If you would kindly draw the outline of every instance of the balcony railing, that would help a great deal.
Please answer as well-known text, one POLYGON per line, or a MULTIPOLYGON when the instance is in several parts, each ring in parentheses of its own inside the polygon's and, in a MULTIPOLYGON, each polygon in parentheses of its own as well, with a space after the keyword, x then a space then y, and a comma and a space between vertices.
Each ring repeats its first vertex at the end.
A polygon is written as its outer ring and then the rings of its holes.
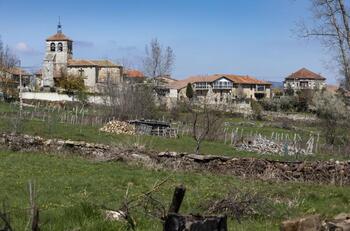
POLYGON ((226 85, 220 84, 214 84, 213 87, 213 89, 232 89, 233 87, 233 85, 231 84, 226 85))
POLYGON ((201 86, 195 86, 194 89, 197 90, 202 90, 209 89, 209 85, 205 86, 205 85, 201 86))

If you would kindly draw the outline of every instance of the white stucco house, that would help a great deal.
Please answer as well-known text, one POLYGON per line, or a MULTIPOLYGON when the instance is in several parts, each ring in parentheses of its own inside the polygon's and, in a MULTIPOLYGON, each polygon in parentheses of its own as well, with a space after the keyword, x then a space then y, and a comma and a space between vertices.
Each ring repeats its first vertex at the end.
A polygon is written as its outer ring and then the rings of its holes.
POLYGON ((322 89, 326 87, 326 83, 325 82, 326 78, 305 68, 303 68, 291 74, 287 77, 285 79, 284 84, 284 88, 285 90, 289 88, 293 89, 294 91, 303 90, 318 90, 322 89))
POLYGON ((196 98, 201 99, 206 99, 207 102, 215 104, 220 103, 228 103, 240 99, 247 99, 258 100, 264 98, 270 98, 271 92, 271 83, 248 76, 237 75, 231 74, 213 74, 215 75, 201 76, 193 76, 186 79, 174 82, 169 85, 169 97, 174 98, 182 99, 186 97, 186 88, 187 84, 191 84, 195 94, 196 98))
POLYGON ((72 40, 62 33, 62 27, 59 22, 57 29, 57 33, 47 38, 46 43, 45 55, 43 63, 42 69, 36 73, 36 75, 40 82, 40 86, 44 88, 50 88, 55 87, 55 81, 64 74, 71 75, 76 75, 83 76, 86 87, 92 92, 97 92, 100 86, 107 83, 117 83, 122 81, 123 71, 123 67, 108 60, 97 60, 77 59, 73 59, 73 40, 72 40))

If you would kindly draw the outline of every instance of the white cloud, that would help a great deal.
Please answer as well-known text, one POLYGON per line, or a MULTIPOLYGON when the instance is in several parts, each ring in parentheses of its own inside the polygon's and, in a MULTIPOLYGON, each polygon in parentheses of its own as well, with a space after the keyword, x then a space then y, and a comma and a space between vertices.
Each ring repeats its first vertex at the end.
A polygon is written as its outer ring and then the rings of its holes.
POLYGON ((23 54, 32 55, 36 55, 41 53, 37 51, 29 46, 27 43, 23 42, 20 42, 16 44, 15 49, 18 52, 23 54))
POLYGON ((94 47, 94 43, 89 41, 78 40, 74 42, 76 46, 84 48, 89 48, 94 47))

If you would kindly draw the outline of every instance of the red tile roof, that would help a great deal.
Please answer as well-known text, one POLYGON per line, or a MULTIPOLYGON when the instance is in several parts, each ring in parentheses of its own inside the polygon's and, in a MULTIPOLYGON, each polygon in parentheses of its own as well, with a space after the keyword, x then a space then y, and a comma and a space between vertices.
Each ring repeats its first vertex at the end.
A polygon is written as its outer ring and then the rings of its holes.
POLYGON ((24 75, 31 75, 26 71, 17 67, 13 67, 11 68, 6 70, 6 72, 7 72, 14 75, 21 75, 19 74, 24 75))
POLYGON ((144 74, 140 71, 136 70, 125 70, 124 73, 126 77, 131 78, 145 78, 144 74))
POLYGON ((245 76, 228 74, 213 74, 215 75, 201 76, 193 76, 186 79, 177 81, 170 84, 169 85, 170 88, 179 89, 186 87, 188 83, 209 82, 213 82, 218 79, 222 78, 226 78, 232 81, 233 83, 238 84, 257 84, 266 85, 270 85, 272 84, 266 81, 259 80, 249 76, 245 76))
POLYGON ((51 36, 46 39, 46 41, 72 41, 71 39, 62 33, 56 33, 56 34, 51 36))
POLYGON ((322 80, 326 80, 326 78, 309 70, 305 68, 303 68, 297 71, 298 72, 293 73, 287 77, 286 76, 286 80, 303 79, 309 79, 322 80))
POLYGON ((115 64, 108 60, 81 60, 69 59, 68 62, 68 66, 72 67, 89 66, 107 67, 119 67, 119 66, 115 64))
POLYGON ((266 81, 260 80, 257 79, 250 76, 232 75, 218 75, 221 79, 221 77, 225 77, 229 79, 235 83, 240 84, 256 84, 267 85, 271 85, 271 83, 266 81))

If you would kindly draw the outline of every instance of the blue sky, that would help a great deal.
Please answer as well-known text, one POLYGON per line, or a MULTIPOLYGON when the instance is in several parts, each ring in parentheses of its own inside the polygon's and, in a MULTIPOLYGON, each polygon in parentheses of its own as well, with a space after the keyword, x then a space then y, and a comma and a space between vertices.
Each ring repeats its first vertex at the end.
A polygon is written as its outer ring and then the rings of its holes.
POLYGON ((337 71, 329 68, 328 62, 331 58, 318 42, 313 40, 309 41, 299 39, 293 32, 296 27, 296 23, 303 19, 307 20, 311 18, 309 0, 151 0, 101 0, 97 1, 67 0, 55 1, 31 0, 0 0, 0 33, 2 40, 12 48, 22 60, 24 66, 40 67, 44 54, 45 39, 56 32, 57 20, 60 15, 64 33, 75 41, 73 51, 74 58, 97 59, 107 58, 140 68, 140 60, 144 54, 145 46, 151 39, 156 37, 162 44, 172 46, 176 55, 176 63, 173 73, 173 77, 180 79, 193 75, 202 74, 225 73, 251 75, 262 79, 276 81, 282 80, 288 74, 302 67, 306 67, 327 77, 329 82, 335 82, 337 71))

